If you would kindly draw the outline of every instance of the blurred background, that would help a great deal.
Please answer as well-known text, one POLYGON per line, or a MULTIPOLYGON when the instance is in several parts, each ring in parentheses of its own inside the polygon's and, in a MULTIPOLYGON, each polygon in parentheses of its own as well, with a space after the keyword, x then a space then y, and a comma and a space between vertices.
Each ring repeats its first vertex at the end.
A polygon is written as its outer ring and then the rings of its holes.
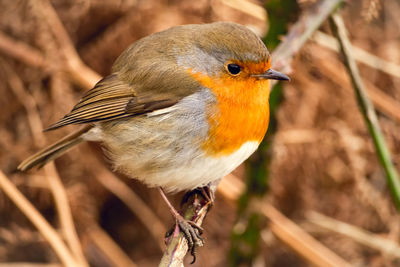
MULTIPOLYGON (((48 1, 0 0, 0 170, 28 199, 68 243, 70 234, 61 232, 63 211, 60 201, 65 191, 84 256, 91 266, 157 266, 164 250, 164 232, 172 226, 173 220, 157 190, 147 188, 136 181, 111 172, 109 163, 104 158, 99 144, 83 144, 56 160, 55 164, 26 174, 16 171, 17 164, 42 147, 80 127, 70 126, 42 134, 42 128, 54 123, 70 110, 86 90, 101 76, 109 74, 113 62, 128 45, 144 36, 179 24, 204 23, 225 20, 247 25, 264 39, 272 52, 299 19, 319 9, 323 1, 305 0, 236 1, 214 0, 180 1, 170 0, 54 0, 48 1)), ((245 183, 232 199, 218 192, 215 204, 204 222, 206 245, 197 251, 197 262, 192 266, 308 266, 316 263, 302 254, 303 245, 284 238, 270 224, 272 219, 264 216, 252 204, 254 199, 261 199, 281 212, 299 229, 316 239, 317 243, 353 266, 400 266, 400 218, 393 202, 369 134, 361 114, 347 73, 334 42, 328 21, 324 21, 285 68, 292 82, 275 86, 271 98, 272 117, 269 132, 259 151, 233 173, 235 179, 245 183)), ((400 169, 400 2, 396 0, 358 0, 346 2, 341 11, 351 42, 358 50, 355 54, 361 74, 379 116, 379 121, 397 169, 400 169)), ((50 245, 15 204, 0 189, 0 266, 61 266, 59 259, 50 245)), ((182 195, 170 196, 178 207, 182 195)), ((72 245, 72 251, 81 249, 72 245)), ((235 191, 225 186, 226 191, 235 191)), ((324 253, 319 246, 317 252, 324 253)))

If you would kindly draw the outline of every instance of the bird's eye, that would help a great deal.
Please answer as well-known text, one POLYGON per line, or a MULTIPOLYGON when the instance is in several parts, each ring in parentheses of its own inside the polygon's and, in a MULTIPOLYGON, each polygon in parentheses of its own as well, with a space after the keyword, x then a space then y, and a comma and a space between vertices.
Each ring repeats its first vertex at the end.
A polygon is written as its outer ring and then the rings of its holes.
POLYGON ((238 75, 241 71, 241 67, 239 65, 231 63, 232 64, 228 64, 227 67, 228 72, 232 75, 238 75))

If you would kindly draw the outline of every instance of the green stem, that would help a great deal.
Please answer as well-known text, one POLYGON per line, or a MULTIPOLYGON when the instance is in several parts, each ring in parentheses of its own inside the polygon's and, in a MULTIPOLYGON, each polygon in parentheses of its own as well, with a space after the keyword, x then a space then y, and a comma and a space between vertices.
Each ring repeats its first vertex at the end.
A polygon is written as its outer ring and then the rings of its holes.
POLYGON ((376 113, 373 105, 369 98, 362 80, 352 53, 350 41, 349 41, 344 23, 340 15, 336 13, 330 17, 331 29, 339 41, 345 64, 351 79, 352 84, 363 116, 373 140, 374 145, 377 153, 378 158, 386 174, 387 181, 397 209, 400 210, 400 182, 398 174, 393 164, 390 153, 380 128, 376 113))

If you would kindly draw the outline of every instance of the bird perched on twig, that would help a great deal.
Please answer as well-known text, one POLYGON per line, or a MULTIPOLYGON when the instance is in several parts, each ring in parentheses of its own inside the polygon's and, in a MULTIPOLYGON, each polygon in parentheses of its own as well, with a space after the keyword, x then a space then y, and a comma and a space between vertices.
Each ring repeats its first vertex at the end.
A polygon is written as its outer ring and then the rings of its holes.
MULTIPOLYGON (((85 141, 100 141, 104 147, 116 170, 141 181, 151 187, 158 187, 176 219, 176 223, 184 233, 191 248, 202 242, 200 234, 202 229, 194 223, 186 220, 175 210, 166 197, 164 191, 173 192, 207 187, 232 171, 255 151, 266 133, 269 120, 269 79, 282 80, 290 80, 287 76, 271 69, 271 57, 263 42, 252 32, 244 26, 227 22, 218 22, 209 24, 177 26, 138 40, 122 53, 113 66, 111 75, 104 78, 83 96, 70 113, 46 130, 52 130, 71 124, 86 124, 85 127, 35 154, 20 164, 18 168, 24 171, 36 166, 41 166, 61 155, 76 144, 85 141)), ((208 190, 202 190, 209 200, 213 201, 212 193, 208 190)))

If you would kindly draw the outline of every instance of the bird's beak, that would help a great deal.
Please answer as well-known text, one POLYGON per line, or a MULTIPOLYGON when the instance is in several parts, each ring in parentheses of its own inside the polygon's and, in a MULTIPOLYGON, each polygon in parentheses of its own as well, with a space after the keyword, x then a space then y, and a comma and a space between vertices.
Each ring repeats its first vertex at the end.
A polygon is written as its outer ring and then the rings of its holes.
POLYGON ((261 79, 266 79, 279 80, 290 81, 290 78, 286 75, 277 71, 276 71, 272 69, 268 69, 265 73, 259 74, 250 75, 252 76, 261 79))

